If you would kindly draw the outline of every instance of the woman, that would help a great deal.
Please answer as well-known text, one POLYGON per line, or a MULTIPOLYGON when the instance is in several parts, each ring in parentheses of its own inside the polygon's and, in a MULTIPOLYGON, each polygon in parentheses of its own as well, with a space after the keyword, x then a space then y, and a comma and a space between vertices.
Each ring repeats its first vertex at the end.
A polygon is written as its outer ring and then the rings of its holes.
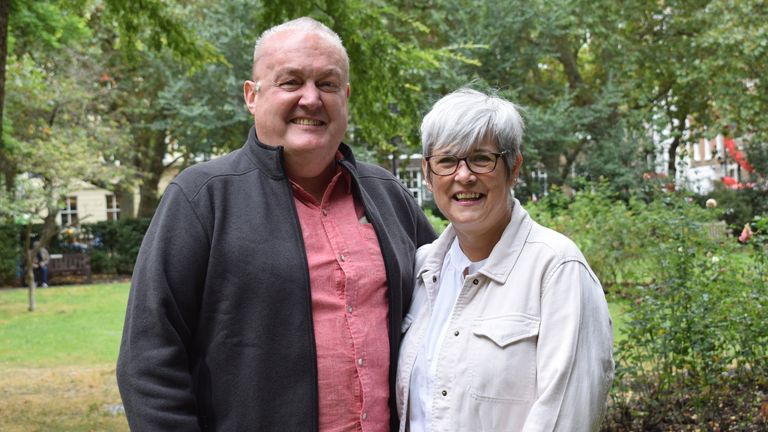
POLYGON ((567 238, 534 222, 512 194, 522 161, 520 149, 524 124, 514 104, 494 96, 463 88, 439 100, 423 120, 421 131, 425 157, 422 164, 428 188, 432 191, 436 204, 451 224, 434 243, 419 248, 413 304, 403 323, 404 338, 400 353, 397 382, 398 411, 403 431, 597 431, 613 376, 612 326, 601 285, 576 245, 567 238))

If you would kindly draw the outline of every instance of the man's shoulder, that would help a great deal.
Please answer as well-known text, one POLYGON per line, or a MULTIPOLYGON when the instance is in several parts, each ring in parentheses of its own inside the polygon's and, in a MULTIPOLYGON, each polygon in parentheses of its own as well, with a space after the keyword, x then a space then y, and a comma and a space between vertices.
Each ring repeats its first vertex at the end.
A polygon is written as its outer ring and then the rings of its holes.
POLYGON ((358 174, 361 179, 365 179, 378 180, 386 182, 394 182, 401 184, 397 178, 391 172, 380 166, 371 163, 361 162, 356 162, 358 174))
POLYGON ((243 153, 243 149, 239 149, 230 153, 212 160, 196 164, 189 167, 180 172, 178 176, 172 182, 189 194, 193 195, 203 187, 210 182, 219 179, 236 176, 241 176, 257 168, 243 153))

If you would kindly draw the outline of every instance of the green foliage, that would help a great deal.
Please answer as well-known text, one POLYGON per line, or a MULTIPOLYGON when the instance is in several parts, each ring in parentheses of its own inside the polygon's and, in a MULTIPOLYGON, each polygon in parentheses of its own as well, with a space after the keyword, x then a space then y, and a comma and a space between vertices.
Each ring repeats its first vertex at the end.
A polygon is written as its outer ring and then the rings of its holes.
POLYGON ((176 7, 176 2, 172 2, 156 0, 103 0, 105 5, 104 12, 104 18, 116 26, 120 37, 118 42, 123 50, 132 58, 142 55, 148 51, 161 52, 167 49, 173 54, 176 60, 180 60, 195 68, 213 61, 220 60, 220 56, 216 48, 205 40, 197 38, 196 34, 176 7))
POLYGON ((720 210, 706 209, 694 199, 683 194, 657 191, 648 195, 657 198, 648 202, 632 198, 622 202, 606 185, 587 185, 572 198, 557 192, 528 207, 533 219, 568 235, 579 245, 598 276, 612 295, 625 297, 627 306, 622 312, 623 330, 615 351, 616 377, 606 430, 666 430, 687 424, 727 427, 743 430, 752 424, 759 408, 759 392, 768 389, 768 369, 764 360, 768 354, 768 322, 764 319, 768 306, 767 266, 768 260, 768 224, 759 218, 753 225, 755 234, 747 247, 740 245, 734 237, 712 233, 710 227, 722 215, 720 210))
POLYGON ((58 49, 78 43, 92 35, 87 26, 85 18, 80 14, 65 5, 61 1, 41 0, 31 2, 20 0, 11 0, 11 10, 9 20, 9 35, 12 39, 11 48, 15 45, 22 47, 42 49, 58 49))
POLYGON ((698 197, 698 200, 702 205, 707 199, 712 198, 716 200, 718 207, 722 212, 722 218, 728 225, 734 234, 738 235, 745 224, 751 222, 755 215, 768 214, 768 190, 752 189, 732 190, 719 185, 715 189, 715 190, 704 196, 698 197))
POLYGON ((33 314, 26 311, 26 289, 9 289, 0 291, 0 364, 4 367, 44 367, 68 365, 85 365, 114 364, 118 352, 128 293, 128 283, 117 284, 59 287, 37 291, 38 310, 33 314))
POLYGON ((80 227, 92 240, 92 246, 90 250, 92 270, 97 273, 107 273, 132 274, 138 252, 145 233, 148 228, 150 220, 149 218, 139 218, 137 219, 121 219, 117 221, 107 221, 90 224, 84 224, 80 227))
POLYGON ((690 217, 690 208, 675 205, 675 216, 659 219, 658 231, 660 235, 655 264, 657 276, 653 283, 638 289, 633 293, 639 306, 630 310, 626 339, 619 344, 617 355, 617 390, 612 397, 618 413, 632 412, 631 424, 641 425, 644 430, 670 424, 686 423, 685 419, 695 419, 694 424, 732 425, 743 428, 757 412, 756 389, 765 388, 768 384, 764 359, 768 353, 768 327, 764 318, 768 302, 765 280, 760 278, 751 265, 740 265, 735 242, 721 244, 707 237, 690 217), (734 422, 734 411, 742 416, 734 422))
POLYGON ((424 212, 432 227, 439 236, 443 232, 449 223, 446 219, 440 216, 435 214, 435 212, 431 209, 425 209, 424 212))
POLYGON ((653 251, 657 248, 656 238, 648 234, 650 230, 650 210, 646 202, 633 198, 627 202, 618 200, 607 183, 595 183, 578 192, 572 200, 558 188, 553 188, 550 194, 528 209, 534 220, 569 236, 581 249, 606 289, 639 283, 645 283, 653 277, 649 272, 653 251))

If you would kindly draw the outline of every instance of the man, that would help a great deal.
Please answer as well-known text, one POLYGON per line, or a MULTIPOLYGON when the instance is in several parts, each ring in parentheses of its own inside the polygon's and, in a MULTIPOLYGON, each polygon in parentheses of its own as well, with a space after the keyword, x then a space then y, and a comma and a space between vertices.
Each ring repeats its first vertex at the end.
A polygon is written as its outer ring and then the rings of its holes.
POLYGON ((383 168, 355 162, 350 149, 341 142, 347 127, 347 104, 350 93, 348 57, 337 35, 314 19, 301 18, 265 31, 254 46, 253 80, 244 82, 245 102, 255 121, 244 147, 222 158, 185 169, 167 189, 142 245, 135 268, 117 369, 118 383, 132 430, 365 431, 391 430, 397 427, 393 393, 401 320, 410 303, 415 248, 434 239, 434 232, 406 189, 383 168))
POLYGON ((40 241, 37 240, 33 242, 33 250, 37 250, 33 259, 33 273, 37 286, 44 288, 48 288, 48 265, 50 261, 50 255, 47 249, 41 245, 40 241))

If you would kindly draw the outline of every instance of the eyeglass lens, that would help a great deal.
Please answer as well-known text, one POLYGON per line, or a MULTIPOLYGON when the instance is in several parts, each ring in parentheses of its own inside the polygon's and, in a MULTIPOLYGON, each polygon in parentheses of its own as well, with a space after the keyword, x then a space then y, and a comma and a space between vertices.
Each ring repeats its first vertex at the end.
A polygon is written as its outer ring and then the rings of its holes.
POLYGON ((474 153, 461 159, 452 155, 440 155, 430 157, 428 162, 433 173, 440 175, 451 175, 458 169, 458 165, 462 160, 466 162, 470 171, 479 174, 492 172, 495 168, 500 155, 492 153, 474 153))

